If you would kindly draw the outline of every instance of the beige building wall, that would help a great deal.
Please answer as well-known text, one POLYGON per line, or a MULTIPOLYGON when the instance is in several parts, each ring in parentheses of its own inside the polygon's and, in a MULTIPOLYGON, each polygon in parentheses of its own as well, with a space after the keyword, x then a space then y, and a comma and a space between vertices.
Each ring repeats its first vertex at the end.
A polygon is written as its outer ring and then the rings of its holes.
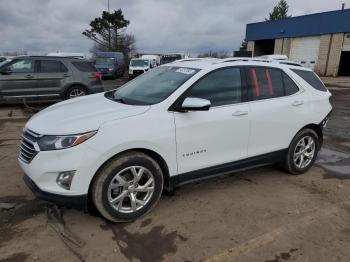
POLYGON ((274 52, 274 54, 282 54, 283 47, 284 41, 283 37, 282 39, 275 39, 274 52))
POLYGON ((344 33, 336 33, 338 34, 333 34, 332 37, 331 41, 330 48, 328 63, 326 73, 327 76, 337 76, 338 72, 341 54, 343 46, 344 37, 344 33))
POLYGON ((283 44, 282 53, 283 54, 287 56, 289 59, 290 54, 291 42, 291 38, 284 38, 283 44))
POLYGON ((327 69, 327 63, 328 65, 330 47, 332 39, 332 35, 330 34, 326 34, 328 35, 322 35, 320 38, 320 47, 319 51, 318 62, 315 68, 315 72, 319 75, 326 75, 327 69))
POLYGON ((253 41, 248 41, 247 47, 247 51, 252 51, 253 57, 254 55, 255 42, 253 41))

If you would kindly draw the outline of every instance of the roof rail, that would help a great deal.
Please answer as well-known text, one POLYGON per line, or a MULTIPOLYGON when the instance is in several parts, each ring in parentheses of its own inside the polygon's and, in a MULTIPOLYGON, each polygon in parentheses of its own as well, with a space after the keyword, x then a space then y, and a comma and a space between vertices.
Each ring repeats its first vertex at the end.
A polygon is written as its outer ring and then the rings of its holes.
POLYGON ((220 60, 216 58, 207 57, 205 58, 187 58, 179 60, 175 60, 174 62, 184 62, 197 61, 201 61, 220 60))
POLYGON ((285 65, 298 66, 302 67, 303 66, 299 63, 293 61, 287 60, 277 60, 260 58, 242 57, 232 57, 234 58, 229 58, 223 59, 217 62, 217 63, 236 62, 254 62, 273 63, 281 64, 285 65))

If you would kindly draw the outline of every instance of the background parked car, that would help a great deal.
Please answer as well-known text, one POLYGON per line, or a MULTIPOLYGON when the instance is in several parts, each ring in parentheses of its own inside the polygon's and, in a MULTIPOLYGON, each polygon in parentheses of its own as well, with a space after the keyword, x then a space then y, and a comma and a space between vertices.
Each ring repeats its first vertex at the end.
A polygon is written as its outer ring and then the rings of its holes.
POLYGON ((141 58, 144 59, 150 59, 152 63, 156 66, 159 66, 160 64, 160 56, 156 55, 142 55, 141 58))
POLYGON ((149 59, 134 58, 130 60, 129 69, 129 78, 131 79, 145 72, 150 70, 151 68, 155 67, 155 64, 149 59))
POLYGON ((125 64, 124 57, 123 53, 119 52, 97 52, 96 55, 96 61, 95 65, 97 69, 101 72, 103 77, 110 77, 113 79, 123 76, 125 69, 125 64))
POLYGON ((40 100, 62 100, 80 96, 104 91, 101 79, 101 73, 97 71, 93 64, 85 60, 62 57, 34 56, 25 56, 16 58, 11 61, 0 66, 0 102, 19 102, 24 100, 28 102, 40 100))

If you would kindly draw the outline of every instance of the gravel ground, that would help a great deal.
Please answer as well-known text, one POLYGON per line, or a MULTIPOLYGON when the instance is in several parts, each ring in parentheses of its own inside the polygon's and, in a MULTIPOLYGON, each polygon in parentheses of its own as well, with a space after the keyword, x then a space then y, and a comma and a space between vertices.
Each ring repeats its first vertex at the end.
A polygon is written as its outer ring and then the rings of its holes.
MULTIPOLYGON (((55 208, 35 199, 22 180, 22 173, 17 163, 19 139, 23 126, 31 113, 30 109, 23 110, 20 106, 4 106, 0 108, 0 261, 158 261, 257 261, 273 262, 294 261, 349 261, 350 250, 350 89, 332 89, 334 110, 333 117, 327 127, 324 147, 318 158, 317 164, 307 174, 300 176, 291 176, 276 167, 260 168, 181 187, 172 196, 164 195, 154 211, 133 223, 121 224, 110 224, 96 214, 88 214, 72 210, 55 208)), ((121 85, 126 79, 105 82, 109 90, 121 85)), ((45 105, 36 105, 37 110, 45 105)))

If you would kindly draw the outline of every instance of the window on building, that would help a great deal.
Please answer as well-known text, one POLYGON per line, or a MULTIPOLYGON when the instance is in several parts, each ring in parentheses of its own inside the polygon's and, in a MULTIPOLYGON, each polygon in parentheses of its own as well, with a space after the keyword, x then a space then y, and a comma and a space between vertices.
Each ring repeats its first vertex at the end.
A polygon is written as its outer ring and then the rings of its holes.
POLYGON ((206 99, 210 101, 212 107, 233 104, 241 102, 242 93, 241 86, 241 73, 239 68, 225 68, 212 72, 205 76, 196 83, 192 87, 188 93, 187 92, 187 97, 193 97, 206 99))

